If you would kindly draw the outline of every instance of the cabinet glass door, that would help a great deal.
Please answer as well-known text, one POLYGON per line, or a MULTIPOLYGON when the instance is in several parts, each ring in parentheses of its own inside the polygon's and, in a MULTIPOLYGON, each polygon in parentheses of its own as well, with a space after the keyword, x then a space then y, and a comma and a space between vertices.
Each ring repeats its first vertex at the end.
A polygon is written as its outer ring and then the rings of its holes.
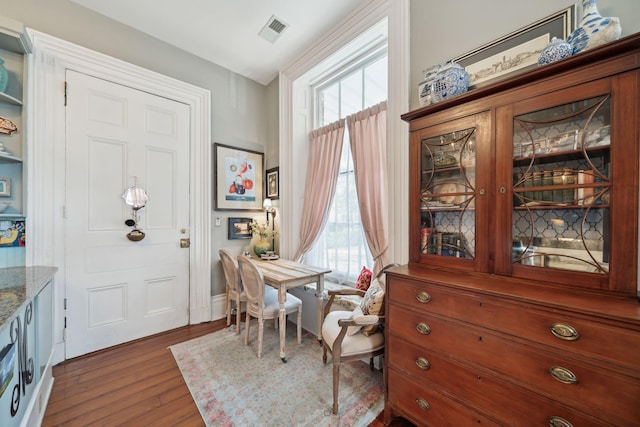
POLYGON ((554 269, 577 271, 599 274, 608 274, 610 235, 610 171, 611 99, 608 94, 516 116, 513 121, 513 196, 512 219, 512 263, 554 269))
POLYGON ((426 254, 462 258, 475 258, 476 220, 475 210, 476 148, 476 128, 468 128, 421 139, 420 144, 421 173, 420 182, 420 252, 426 254))

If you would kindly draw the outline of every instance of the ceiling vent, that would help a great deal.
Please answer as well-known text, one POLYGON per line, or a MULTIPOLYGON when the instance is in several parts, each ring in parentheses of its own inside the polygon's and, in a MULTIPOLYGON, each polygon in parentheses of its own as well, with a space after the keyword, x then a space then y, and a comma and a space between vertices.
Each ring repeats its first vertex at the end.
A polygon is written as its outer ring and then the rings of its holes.
POLYGON ((274 43, 288 27, 288 25, 273 15, 264 26, 259 33, 260 36, 269 42, 274 43))

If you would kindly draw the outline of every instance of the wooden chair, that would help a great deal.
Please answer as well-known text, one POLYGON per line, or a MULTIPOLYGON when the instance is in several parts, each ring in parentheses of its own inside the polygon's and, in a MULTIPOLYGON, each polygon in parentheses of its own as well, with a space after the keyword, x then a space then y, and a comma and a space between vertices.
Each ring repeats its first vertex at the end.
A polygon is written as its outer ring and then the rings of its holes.
MULTIPOLYGON (((247 297, 246 312, 245 345, 248 345, 248 341, 251 317, 258 319, 258 347, 257 356, 261 358, 262 352, 263 332, 265 319, 273 319, 277 321, 279 317, 279 309, 278 293, 276 289, 270 289, 265 291, 265 284, 262 272, 258 266, 246 256, 239 256, 238 261, 240 274, 245 292, 247 297)), ((302 321, 302 301, 288 292, 284 306, 286 314, 288 315, 297 311, 297 339, 299 345, 301 343, 302 321)), ((282 329, 287 326, 279 325, 282 329)))
POLYGON ((242 309, 241 304, 247 301, 246 293, 244 292, 238 269, 238 265, 235 259, 224 249, 220 249, 219 252, 220 257, 223 267, 226 283, 226 304, 227 326, 229 326, 231 322, 231 306, 232 301, 235 302, 236 314, 236 333, 240 334, 240 323, 242 309))
MULTIPOLYGON (((342 363, 362 359, 369 357, 371 370, 374 370, 373 358, 384 353, 384 334, 378 325, 382 325, 384 321, 384 315, 354 315, 354 311, 331 311, 331 306, 336 295, 359 295, 364 297, 366 292, 355 288, 351 289, 328 291, 329 299, 324 309, 324 319, 322 327, 323 347, 323 364, 327 362, 327 351, 331 352, 333 367, 333 414, 337 414, 338 410, 339 378, 340 367, 342 363), (358 330, 360 327, 373 327, 378 330, 366 334, 358 330)), ((382 281, 384 272, 389 268, 397 266, 399 264, 389 264, 378 273, 375 280, 382 281)), ((374 280, 371 285, 374 286, 374 280)))

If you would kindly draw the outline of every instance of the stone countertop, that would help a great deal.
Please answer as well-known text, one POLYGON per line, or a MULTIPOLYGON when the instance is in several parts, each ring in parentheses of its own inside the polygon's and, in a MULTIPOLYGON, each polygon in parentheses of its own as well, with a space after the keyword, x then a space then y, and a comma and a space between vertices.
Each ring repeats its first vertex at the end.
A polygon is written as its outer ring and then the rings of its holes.
POLYGON ((57 267, 37 266, 32 267, 18 267, 0 268, 0 331, 2 331, 27 302, 32 300, 44 287, 53 277, 58 269, 57 267))

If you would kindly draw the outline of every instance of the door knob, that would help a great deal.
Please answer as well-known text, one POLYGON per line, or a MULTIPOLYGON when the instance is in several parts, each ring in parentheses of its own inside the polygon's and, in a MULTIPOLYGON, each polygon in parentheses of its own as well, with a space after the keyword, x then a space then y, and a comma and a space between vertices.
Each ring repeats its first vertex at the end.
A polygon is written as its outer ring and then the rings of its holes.
POLYGON ((190 246, 190 239, 188 238, 182 238, 184 239, 180 239, 180 247, 183 248, 189 248, 190 246))

